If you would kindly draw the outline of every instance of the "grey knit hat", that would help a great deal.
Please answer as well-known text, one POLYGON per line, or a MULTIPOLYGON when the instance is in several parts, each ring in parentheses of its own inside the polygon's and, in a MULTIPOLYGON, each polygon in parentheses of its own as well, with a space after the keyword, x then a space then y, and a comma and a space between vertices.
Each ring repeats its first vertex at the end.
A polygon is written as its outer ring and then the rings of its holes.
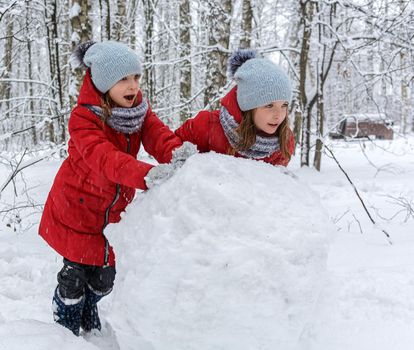
POLYGON ((72 62, 78 65, 83 65, 91 69, 91 77, 94 84, 100 92, 105 93, 121 79, 131 74, 137 74, 142 75, 142 66, 136 53, 124 44, 112 41, 99 42, 101 43, 88 42, 79 45, 73 54, 72 62))
POLYGON ((283 100, 290 102, 291 98, 291 86, 289 78, 285 71, 277 65, 268 59, 257 57, 257 53, 252 50, 240 50, 233 52, 229 60, 228 67, 230 75, 233 76, 237 84, 237 101, 241 110, 245 111, 269 104, 274 101, 283 100))

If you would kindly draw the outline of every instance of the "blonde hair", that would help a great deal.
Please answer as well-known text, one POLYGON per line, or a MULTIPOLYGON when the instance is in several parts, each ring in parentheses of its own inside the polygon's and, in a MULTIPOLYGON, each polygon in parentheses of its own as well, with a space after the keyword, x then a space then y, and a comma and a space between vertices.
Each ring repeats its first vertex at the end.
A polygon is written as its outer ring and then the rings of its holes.
MULTIPOLYGON (((229 154, 233 155, 239 151, 248 150, 256 141, 256 137, 258 130, 255 125, 253 117, 254 115, 255 109, 242 112, 243 115, 242 120, 238 127, 236 128, 236 132, 239 137, 239 141, 234 147, 230 147, 229 154)), ((289 152, 288 146, 290 135, 289 122, 289 118, 287 114, 286 117, 282 123, 278 127, 275 134, 279 139, 279 144, 280 150, 282 154, 285 158, 290 159, 291 155, 289 152)))
POLYGON ((114 101, 112 99, 109 94, 109 91, 107 92, 101 96, 101 107, 103 112, 103 116, 102 120, 103 124, 105 124, 107 119, 109 118, 112 113, 112 107, 116 106, 115 105, 114 101))

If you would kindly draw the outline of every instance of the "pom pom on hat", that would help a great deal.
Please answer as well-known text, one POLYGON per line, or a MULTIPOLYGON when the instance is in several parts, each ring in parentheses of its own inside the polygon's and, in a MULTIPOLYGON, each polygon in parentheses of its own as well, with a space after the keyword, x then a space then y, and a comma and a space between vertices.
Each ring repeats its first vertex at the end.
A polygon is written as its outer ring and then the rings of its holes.
POLYGON ((92 45, 96 44, 97 43, 93 41, 89 41, 84 43, 79 44, 73 52, 70 58, 70 61, 73 68, 87 68, 87 66, 84 61, 84 57, 87 51, 92 45))
POLYGON ((241 49, 234 51, 230 57, 228 63, 228 73, 231 79, 232 78, 233 78, 236 72, 244 63, 250 59, 256 58, 258 55, 257 56, 257 51, 250 49, 241 49))

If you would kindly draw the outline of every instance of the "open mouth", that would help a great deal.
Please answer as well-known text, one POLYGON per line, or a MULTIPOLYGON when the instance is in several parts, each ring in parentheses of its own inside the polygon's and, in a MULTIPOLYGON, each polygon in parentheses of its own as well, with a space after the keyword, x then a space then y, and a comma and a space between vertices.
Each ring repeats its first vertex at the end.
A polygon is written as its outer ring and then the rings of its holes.
POLYGON ((135 97, 135 95, 125 95, 124 98, 129 101, 133 101, 135 97))
POLYGON ((268 123, 269 126, 274 127, 276 127, 280 124, 274 124, 268 123))

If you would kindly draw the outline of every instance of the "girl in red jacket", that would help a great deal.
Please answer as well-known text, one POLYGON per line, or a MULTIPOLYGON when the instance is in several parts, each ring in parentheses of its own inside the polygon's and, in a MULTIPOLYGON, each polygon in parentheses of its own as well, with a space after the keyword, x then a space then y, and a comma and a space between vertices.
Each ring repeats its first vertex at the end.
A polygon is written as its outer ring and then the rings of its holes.
POLYGON ((269 60, 257 57, 255 52, 250 50, 240 50, 233 53, 229 61, 229 72, 234 78, 237 84, 221 101, 221 110, 199 112, 194 118, 187 121, 175 132, 183 141, 188 141, 195 144, 200 152, 214 151, 219 153, 254 159, 259 159, 274 165, 287 165, 294 150, 294 141, 293 134, 289 127, 288 112, 288 105, 291 99, 291 88, 288 76, 281 68, 269 60))
MULTIPOLYGON (((74 54, 76 59, 87 68, 76 106, 72 112, 69 121, 68 157, 61 165, 47 199, 38 232, 63 258, 63 268, 57 275, 58 285, 53 296, 53 311, 55 321, 71 330, 75 335, 79 335, 80 327, 86 332, 101 328, 97 306, 99 299, 111 292, 115 276, 115 258, 113 250, 103 232, 108 223, 119 222, 121 213, 132 200, 137 188, 144 190, 150 185, 171 173, 170 164, 162 164, 156 167, 136 159, 141 142, 148 153, 153 155, 159 163, 170 163, 173 150, 182 145, 181 141, 160 121, 141 94, 139 80, 142 73, 141 65, 136 54, 126 46, 120 43, 108 41, 100 43, 91 42, 80 45, 74 54)), ((173 155, 180 159, 180 150, 173 155)))

